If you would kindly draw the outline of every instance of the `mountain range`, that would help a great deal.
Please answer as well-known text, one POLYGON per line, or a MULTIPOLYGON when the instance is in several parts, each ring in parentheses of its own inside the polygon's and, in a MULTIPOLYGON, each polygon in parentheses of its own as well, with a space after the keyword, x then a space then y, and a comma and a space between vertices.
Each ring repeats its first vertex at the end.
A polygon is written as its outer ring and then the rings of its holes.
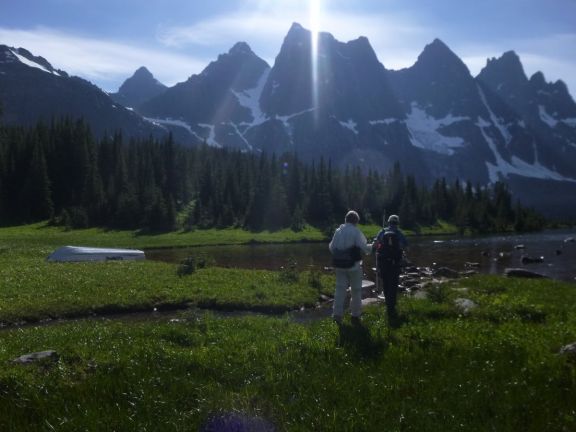
POLYGON ((313 57, 310 32, 295 22, 287 34, 272 67, 259 57, 242 41, 208 65, 201 73, 171 87, 164 86, 143 66, 113 94, 107 94, 88 82, 55 69, 43 58, 34 56, 26 50, 0 46, 0 101, 4 106, 2 121, 9 124, 30 124, 40 118, 48 119, 55 115, 83 115, 99 135, 122 127, 125 135, 140 136, 171 131, 176 139, 187 146, 202 143, 246 151, 295 152, 304 160, 330 159, 333 165, 342 167, 356 165, 385 172, 398 161, 404 171, 415 175, 420 182, 429 183, 437 178, 469 180, 482 185, 502 180, 507 182, 516 198, 550 216, 576 217, 576 104, 562 81, 548 83, 540 71, 528 79, 518 56, 512 50, 490 60, 476 77, 472 76, 466 65, 446 44, 437 39, 426 46, 413 66, 400 70, 385 69, 365 36, 343 44, 328 33, 318 34, 318 50, 313 57))

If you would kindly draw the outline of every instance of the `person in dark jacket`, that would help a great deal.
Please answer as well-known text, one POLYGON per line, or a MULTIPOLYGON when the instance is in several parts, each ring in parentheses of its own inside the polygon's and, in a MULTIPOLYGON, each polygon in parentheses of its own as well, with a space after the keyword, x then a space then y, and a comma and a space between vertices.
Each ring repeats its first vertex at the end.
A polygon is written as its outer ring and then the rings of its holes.
POLYGON ((407 239, 398 227, 400 218, 396 215, 391 215, 388 220, 389 225, 380 232, 377 237, 375 243, 377 270, 378 276, 381 280, 385 299, 388 321, 392 325, 396 325, 398 321, 398 317, 396 308, 399 279, 404 252, 407 247, 407 239))

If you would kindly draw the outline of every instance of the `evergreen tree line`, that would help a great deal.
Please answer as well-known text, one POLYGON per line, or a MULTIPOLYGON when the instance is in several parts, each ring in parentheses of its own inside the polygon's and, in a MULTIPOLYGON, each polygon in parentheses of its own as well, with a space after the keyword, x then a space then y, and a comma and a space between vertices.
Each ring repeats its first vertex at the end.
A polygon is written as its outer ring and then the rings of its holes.
POLYGON ((205 145, 191 148, 176 145, 170 135, 163 139, 127 140, 119 133, 96 141, 85 121, 64 119, 31 128, 15 127, 0 127, 0 225, 19 224, 43 220, 75 228, 97 226, 122 229, 141 229, 149 231, 237 226, 253 230, 302 229, 306 223, 328 229, 340 222, 348 209, 358 209, 364 221, 380 224, 385 214, 399 213, 403 227, 413 229, 443 220, 476 232, 540 229, 544 222, 538 214, 513 202, 506 185, 502 183, 487 187, 439 179, 430 187, 419 185, 413 176, 403 174, 398 164, 387 175, 373 171, 366 174, 357 166, 338 171, 324 160, 309 164, 302 163, 296 155, 247 154, 239 151, 213 148, 205 145))

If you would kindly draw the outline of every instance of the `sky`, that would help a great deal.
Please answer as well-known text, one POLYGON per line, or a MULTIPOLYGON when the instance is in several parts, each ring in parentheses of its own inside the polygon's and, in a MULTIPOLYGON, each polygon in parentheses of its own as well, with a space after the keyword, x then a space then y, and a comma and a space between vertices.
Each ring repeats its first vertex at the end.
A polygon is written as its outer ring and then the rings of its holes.
POLYGON ((488 58, 499 57, 506 51, 513 50, 519 55, 528 78, 537 71, 543 72, 547 81, 564 80, 572 96, 576 98, 576 0, 230 0, 0 0, 0 44, 28 49, 35 55, 43 56, 55 67, 88 80, 112 93, 141 66, 146 66, 159 81, 170 86, 199 73, 220 54, 225 53, 238 41, 247 42, 255 53, 272 65, 292 22, 298 22, 307 29, 332 33, 336 39, 345 42, 364 35, 368 38, 380 61, 388 69, 400 69, 413 65, 426 45, 439 38, 464 61, 475 77, 485 65, 488 58))

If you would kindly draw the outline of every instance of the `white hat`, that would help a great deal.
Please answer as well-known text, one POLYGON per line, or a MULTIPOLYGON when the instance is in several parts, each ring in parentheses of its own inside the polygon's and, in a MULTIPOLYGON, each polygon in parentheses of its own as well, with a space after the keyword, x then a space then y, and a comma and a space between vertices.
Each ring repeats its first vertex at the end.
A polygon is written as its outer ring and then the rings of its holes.
POLYGON ((399 217, 396 215, 391 215, 388 219, 388 223, 393 224, 398 224, 399 222, 399 217))

